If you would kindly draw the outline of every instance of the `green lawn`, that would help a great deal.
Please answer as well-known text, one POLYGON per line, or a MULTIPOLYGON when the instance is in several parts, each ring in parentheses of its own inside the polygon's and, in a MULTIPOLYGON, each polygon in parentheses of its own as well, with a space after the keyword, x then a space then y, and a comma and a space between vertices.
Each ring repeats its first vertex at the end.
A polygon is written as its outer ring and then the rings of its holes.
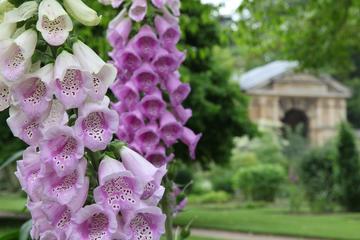
POLYGON ((285 209, 272 207, 259 208, 255 209, 249 209, 223 205, 214 206, 208 205, 197 206, 193 205, 188 207, 186 211, 179 215, 175 223, 181 225, 187 224, 192 218, 194 221, 192 225, 194 227, 246 232, 279 235, 322 238, 356 240, 360 240, 360 214, 350 214, 342 213, 317 215, 308 213, 300 214, 288 214, 285 209))

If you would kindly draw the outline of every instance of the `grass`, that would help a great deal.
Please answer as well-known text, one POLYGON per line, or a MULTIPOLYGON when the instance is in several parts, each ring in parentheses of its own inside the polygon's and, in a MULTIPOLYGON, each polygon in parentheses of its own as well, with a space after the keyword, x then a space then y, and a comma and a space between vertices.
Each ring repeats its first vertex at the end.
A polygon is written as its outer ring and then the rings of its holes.
POLYGON ((18 196, 19 195, 0 195, 0 210, 1 212, 6 211, 17 212, 21 212, 23 211, 25 207, 26 199, 18 196))
POLYGON ((318 215, 314 214, 306 213, 296 215, 287 213, 286 209, 278 207, 268 207, 252 209, 241 208, 234 206, 221 204, 223 205, 192 205, 188 207, 186 212, 181 213, 176 220, 175 223, 179 225, 184 225, 193 220, 193 227, 245 232, 276 235, 281 235, 303 237, 310 237, 345 240, 360 240, 360 214, 345 213, 323 214, 318 215))

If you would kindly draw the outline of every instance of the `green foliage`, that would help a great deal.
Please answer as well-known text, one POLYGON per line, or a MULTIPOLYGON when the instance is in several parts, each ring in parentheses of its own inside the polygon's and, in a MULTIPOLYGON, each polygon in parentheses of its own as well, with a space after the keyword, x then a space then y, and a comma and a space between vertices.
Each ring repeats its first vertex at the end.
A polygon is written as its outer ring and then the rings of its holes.
POLYGON ((231 195, 223 191, 212 191, 199 195, 190 195, 189 198, 189 202, 192 203, 224 203, 230 201, 231 197, 231 195))
POLYGON ((349 80, 346 81, 346 83, 352 91, 352 96, 347 102, 347 116, 349 121, 354 127, 359 128, 360 128, 360 90, 360 75, 359 77, 349 80))
POLYGON ((272 201, 274 200, 276 195, 279 190, 281 185, 284 181, 286 175, 284 169, 279 165, 271 164, 262 164, 256 166, 240 169, 236 172, 233 178, 233 183, 234 189, 240 189, 244 194, 247 199, 255 200, 272 201))
POLYGON ((216 191, 224 191, 231 194, 234 192, 232 187, 232 183, 233 169, 225 168, 226 167, 217 166, 213 165, 211 169, 209 178, 212 184, 212 188, 216 191))
POLYGON ((347 123, 341 124, 337 141, 337 150, 338 152, 336 160, 337 162, 337 183, 339 187, 340 198, 340 202, 347 210, 352 211, 360 211, 360 172, 359 153, 356 146, 355 138, 351 128, 347 123))
POLYGON ((334 166, 336 154, 334 151, 333 146, 330 146, 311 150, 304 158, 301 163, 300 170, 300 178, 304 187, 305 192, 306 196, 309 201, 310 206, 313 211, 321 212, 332 211, 333 209, 335 197, 334 186, 335 188, 334 170, 334 166))

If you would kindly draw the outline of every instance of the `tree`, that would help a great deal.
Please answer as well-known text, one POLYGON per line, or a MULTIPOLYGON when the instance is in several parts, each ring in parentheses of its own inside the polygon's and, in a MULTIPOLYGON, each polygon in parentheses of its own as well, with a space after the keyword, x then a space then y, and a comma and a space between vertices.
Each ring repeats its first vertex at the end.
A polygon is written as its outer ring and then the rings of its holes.
POLYGON ((341 203, 347 210, 352 211, 360 211, 360 164, 358 155, 359 153, 356 146, 356 141, 351 128, 347 123, 343 123, 340 127, 337 143, 337 181, 339 188, 339 199, 341 203))

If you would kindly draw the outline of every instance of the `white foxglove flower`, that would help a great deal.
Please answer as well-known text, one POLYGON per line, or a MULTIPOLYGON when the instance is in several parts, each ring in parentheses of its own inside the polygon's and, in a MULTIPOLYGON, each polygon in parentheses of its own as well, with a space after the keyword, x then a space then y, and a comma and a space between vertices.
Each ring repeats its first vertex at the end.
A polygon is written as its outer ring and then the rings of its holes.
POLYGON ((109 87, 114 81, 117 75, 117 70, 112 64, 106 63, 90 48, 87 45, 80 41, 77 41, 73 46, 73 51, 75 56, 79 61, 82 67, 91 74, 91 80, 86 83, 89 91, 88 93, 91 98, 96 101, 103 99, 109 87))
POLYGON ((3 40, 10 39, 12 35, 13 35, 16 30, 16 24, 14 23, 0 23, 0 40, 3 40))
POLYGON ((14 82, 24 75, 31 65, 31 58, 34 53, 37 42, 37 33, 33 30, 29 29, 22 33, 14 40, 6 40, 0 41, 0 72, 5 79, 10 82, 14 82))
POLYGON ((55 0, 44 0, 40 3, 39 10, 39 14, 38 21, 36 25, 37 30, 40 31, 45 41, 51 45, 56 46, 62 45, 65 42, 69 35, 69 33, 73 28, 73 24, 69 16, 65 11, 61 5, 55 0))
POLYGON ((4 22, 9 23, 14 23, 24 21, 32 17, 36 14, 38 6, 37 2, 35 1, 27 1, 29 2, 25 2, 19 6, 19 7, 5 13, 4 16, 4 22))
POLYGON ((84 25, 89 26, 95 26, 99 24, 101 20, 101 16, 98 16, 96 11, 87 6, 83 1, 79 0, 64 0, 64 5, 67 11, 71 16, 84 25))
POLYGON ((10 3, 8 2, 10 1, 4 0, 0 0, 0 23, 2 23, 3 22, 4 14, 9 11, 13 9, 15 7, 10 3))
POLYGON ((2 111, 8 108, 9 107, 10 97, 10 93, 9 88, 6 84, 3 78, 0 75, 0 111, 2 111))

